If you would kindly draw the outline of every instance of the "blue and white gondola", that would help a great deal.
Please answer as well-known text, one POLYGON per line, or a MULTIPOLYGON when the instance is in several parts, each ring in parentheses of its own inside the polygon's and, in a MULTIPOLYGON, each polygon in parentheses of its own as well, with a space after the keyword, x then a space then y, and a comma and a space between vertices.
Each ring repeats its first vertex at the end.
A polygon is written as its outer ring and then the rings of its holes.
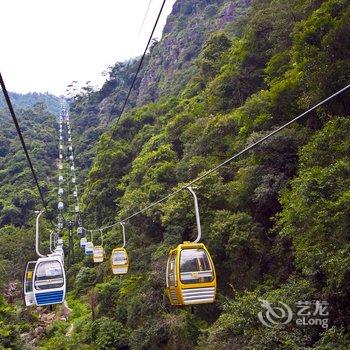
POLYGON ((39 258, 37 262, 34 270, 33 279, 33 287, 34 301, 37 306, 41 306, 57 304, 61 303, 65 300, 66 290, 66 280, 64 268, 60 257, 56 256, 49 257, 39 258))

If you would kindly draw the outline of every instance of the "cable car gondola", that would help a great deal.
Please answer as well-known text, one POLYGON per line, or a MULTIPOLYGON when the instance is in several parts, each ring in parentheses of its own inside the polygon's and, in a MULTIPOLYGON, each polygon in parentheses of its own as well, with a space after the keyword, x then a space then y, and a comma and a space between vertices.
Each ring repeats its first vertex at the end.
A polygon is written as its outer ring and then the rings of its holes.
POLYGON ((81 248, 85 248, 85 247, 87 243, 87 238, 86 237, 82 237, 80 240, 80 246, 81 248))
POLYGON ((78 226, 77 229, 77 234, 79 238, 82 238, 84 235, 83 228, 82 226, 78 226))
POLYGON ((59 253, 64 259, 64 255, 63 242, 61 244, 61 241, 59 245, 58 243, 56 249, 55 247, 54 253, 59 253))
POLYGON ((101 245, 97 246, 94 246, 93 253, 93 260, 95 263, 99 263, 103 262, 104 258, 103 238, 103 233, 101 229, 100 228, 101 245))
POLYGON ((125 274, 128 272, 129 262, 127 253, 125 248, 116 248, 112 250, 111 259, 111 266, 113 274, 125 274))
POLYGON ((192 188, 188 187, 194 199, 197 226, 198 234, 197 239, 193 242, 184 242, 169 252, 166 273, 166 284, 168 297, 172 305, 189 305, 211 303, 215 302, 216 290, 216 276, 214 264, 208 251, 203 243, 198 243, 201 237, 201 228, 197 197, 192 188))
POLYGON ((52 253, 47 256, 49 257, 58 257, 61 261, 64 266, 64 256, 63 249, 61 250, 57 250, 56 252, 56 250, 52 253))
POLYGON ((31 306, 35 304, 33 290, 33 274, 35 269, 36 263, 36 261, 29 261, 26 266, 25 272, 23 280, 23 285, 24 301, 26 306, 31 306))
POLYGON ((103 246, 94 246, 93 251, 93 259, 94 263, 99 263, 103 262, 104 258, 104 250, 103 246))
POLYGON ((92 242, 86 242, 85 247, 85 254, 91 256, 89 255, 93 255, 94 250, 94 246, 92 242))
MULTIPOLYGON (((34 305, 41 306, 62 303, 65 298, 66 290, 66 283, 65 274, 62 261, 59 256, 54 256, 48 257, 41 254, 39 250, 39 219, 43 212, 44 211, 39 211, 36 220, 36 232, 35 249, 39 258, 36 262, 32 261, 28 262, 25 272, 23 285, 25 301, 26 305, 34 305)), ((50 248, 51 250, 52 233, 50 235, 50 248)))
POLYGON ((118 248, 113 249, 111 256, 111 267, 113 274, 126 274, 128 271, 129 265, 129 261, 127 252, 125 248, 126 243, 125 234, 125 230, 124 223, 119 223, 122 225, 123 231, 123 246, 118 248))
POLYGON ((52 256, 53 257, 49 257, 39 258, 36 264, 33 275, 33 290, 35 305, 40 306, 49 305, 62 303, 65 299, 66 289, 66 283, 64 267, 60 258, 52 256))

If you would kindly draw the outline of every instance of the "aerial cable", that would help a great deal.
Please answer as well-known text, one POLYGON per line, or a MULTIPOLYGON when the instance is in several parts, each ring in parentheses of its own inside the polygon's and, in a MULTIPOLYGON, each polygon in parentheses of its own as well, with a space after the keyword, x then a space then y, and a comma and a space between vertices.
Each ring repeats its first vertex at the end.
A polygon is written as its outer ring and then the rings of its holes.
MULTIPOLYGON (((150 35, 146 46, 138 66, 136 73, 133 78, 132 82, 125 100, 124 101, 121 111, 112 130, 111 136, 107 144, 107 149, 109 148, 110 144, 120 120, 123 114, 125 109, 131 93, 135 84, 137 77, 140 71, 147 52, 157 26, 166 2, 166 0, 163 0, 161 7, 158 14, 150 35)), ((140 29, 140 33, 141 31, 147 16, 152 0, 150 0, 142 23, 140 29)), ((111 113, 109 118, 107 122, 107 127, 109 123, 112 113, 111 113)), ((116 103, 117 102, 115 102, 112 107, 112 112, 116 103)), ((128 64, 128 66, 131 60, 130 58, 128 64)))
MULTIPOLYGON (((70 135, 68 142, 68 146, 65 139, 64 140, 65 150, 67 146, 68 148, 67 156, 68 158, 68 167, 70 176, 69 177, 68 186, 71 190, 75 199, 75 210, 72 212, 68 212, 68 214, 74 214, 74 220, 69 219, 69 222, 74 222, 76 224, 80 225, 81 217, 79 207, 79 200, 76 179, 76 172, 74 160, 73 141, 70 135), (75 185, 69 186, 71 181, 75 185), (74 178, 74 182, 72 181, 74 178)), ((69 113, 67 109, 61 107, 61 115, 65 114, 64 115, 65 121, 65 127, 70 133, 71 136, 71 128, 69 121, 69 113)), ((68 190, 68 203, 67 208, 71 207, 69 199, 71 194, 68 190)), ((65 222, 68 222, 65 218, 64 219, 65 222)), ((61 213, 61 214, 63 218, 63 213, 61 213)))
POLYGON ((44 208, 47 212, 47 206, 40 186, 30 157, 27 148, 21 131, 19 125, 17 118, 15 113, 8 93, 3 79, 1 73, 0 74, 0 82, 5 99, 11 115, 16 128, 17 133, 19 137, 28 162, 30 168, 37 188, 44 208))
POLYGON ((114 132, 115 132, 117 127, 126 107, 128 101, 131 93, 133 89, 137 78, 142 66, 142 64, 145 58, 150 44, 152 39, 159 20, 163 10, 166 0, 163 0, 162 4, 150 35, 146 46, 143 54, 138 65, 136 73, 133 78, 132 83, 127 94, 126 99, 125 99, 120 113, 112 130, 111 136, 109 140, 107 145, 107 149, 108 149, 111 141, 114 136, 114 132))
POLYGON ((149 0, 148 6, 147 8, 141 24, 138 34, 138 38, 139 38, 142 32, 146 19, 148 15, 149 11, 152 1, 153 0, 149 0))
MULTIPOLYGON (((141 24, 137 35, 137 39, 136 41, 138 44, 140 36, 144 26, 152 1, 153 0, 149 0, 148 6, 147 8, 141 24)), ((119 100, 115 100, 110 110, 110 114, 106 125, 107 128, 111 120, 113 110, 116 105, 118 101, 119 100)), ((130 64, 134 57, 133 58, 135 50, 135 48, 131 54, 126 66, 126 70, 129 68, 130 64)))
POLYGON ((176 190, 154 202, 151 203, 138 211, 127 217, 122 219, 116 223, 112 224, 108 226, 101 227, 98 229, 89 230, 84 227, 85 231, 90 232, 94 231, 95 232, 112 228, 120 224, 120 222, 125 222, 159 204, 174 196, 183 190, 188 188, 214 172, 225 165, 236 159, 242 155, 253 149, 276 134, 283 130, 292 124, 298 121, 302 118, 310 113, 346 91, 350 88, 350 84, 343 88, 332 95, 323 100, 309 109, 270 133, 257 141, 251 144, 242 150, 231 157, 227 159, 221 163, 205 172, 193 180, 190 181, 176 190))

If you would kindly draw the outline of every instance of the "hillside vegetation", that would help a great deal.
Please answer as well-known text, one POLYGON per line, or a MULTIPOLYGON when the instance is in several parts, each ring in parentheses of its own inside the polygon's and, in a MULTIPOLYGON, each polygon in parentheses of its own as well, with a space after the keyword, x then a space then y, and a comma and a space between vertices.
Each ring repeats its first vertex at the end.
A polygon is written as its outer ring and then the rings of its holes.
MULTIPOLYGON (((72 309, 70 322, 58 321, 49 328, 39 344, 41 349, 342 349, 348 349, 350 318, 350 242, 350 117, 349 93, 345 93, 235 161, 227 164, 196 184, 202 223, 202 240, 212 254, 218 278, 218 293, 216 304, 195 306, 194 310, 170 306, 165 295, 165 267, 169 250, 185 240, 193 240, 196 234, 193 202, 188 192, 184 191, 126 222, 127 248, 130 258, 130 272, 122 277, 112 276, 108 259, 97 266, 80 251, 77 238, 75 261, 68 270, 69 288, 68 303, 72 309), (261 299, 277 304, 282 301, 294 309, 298 301, 324 301, 328 303, 328 327, 297 325, 294 317, 289 324, 277 323, 268 328, 259 321, 258 314, 262 310, 261 299)), ((151 49, 126 113, 115 128, 114 122, 137 65, 117 63, 101 91, 95 92, 88 88, 71 100, 72 138, 78 141, 76 148, 78 168, 83 170, 84 192, 81 200, 85 227, 95 228, 121 220, 212 168, 348 84, 350 75, 350 6, 347 0, 308 0, 204 1, 178 0, 166 25, 163 39, 151 49), (196 22, 200 33, 196 36, 187 36, 196 22)), ((121 227, 105 231, 104 243, 107 255, 122 242, 121 227)), ((20 234, 29 221, 13 222, 16 215, 1 230, 14 230, 20 234)), ((12 322, 14 335, 25 326, 15 317, 12 322)), ((8 188, 6 206, 13 206, 14 188, 8 188)), ((55 157, 47 153, 38 159, 49 166, 55 157)), ((11 339, 8 334, 1 343, 5 348, 11 339)), ((11 236, 1 235, 5 245, 11 236)), ((21 348, 15 339, 11 348, 21 348)), ((10 151, 5 150, 2 157, 6 160, 10 151)), ((26 205, 17 207, 23 212, 26 205)))
MULTIPOLYGON (((11 118, 7 110, 0 108, 0 122, 1 126, 0 133, 0 269, 1 273, 0 286, 1 293, 0 304, 0 349, 26 349, 25 340, 21 338, 20 334, 28 332, 37 320, 34 316, 22 309, 22 302, 17 300, 21 296, 18 289, 9 290, 9 286, 14 283, 19 287, 19 282, 22 278, 26 261, 35 259, 36 255, 34 250, 35 216, 34 211, 41 208, 40 198, 34 183, 23 151, 20 144, 11 118)), ((49 112, 44 104, 38 103, 31 109, 19 109, 15 107, 20 126, 36 170, 39 175, 39 182, 45 196, 51 205, 55 205, 56 192, 53 187, 54 160, 57 156, 57 146, 56 131, 58 126, 53 115, 49 112)), ((48 232, 49 224, 43 223, 42 229, 43 247, 48 248, 48 232)), ((53 217, 53 213, 48 213, 48 217, 53 217)))

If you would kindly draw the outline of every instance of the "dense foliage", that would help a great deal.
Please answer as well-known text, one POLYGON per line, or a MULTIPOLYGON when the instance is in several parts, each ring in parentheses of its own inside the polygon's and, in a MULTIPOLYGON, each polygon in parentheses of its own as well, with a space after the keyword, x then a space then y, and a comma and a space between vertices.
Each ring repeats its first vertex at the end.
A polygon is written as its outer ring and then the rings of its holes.
MULTIPOLYGON (((26 261, 35 259, 34 244, 34 226, 35 210, 42 208, 39 196, 10 115, 6 109, 0 109, 0 121, 1 125, 0 136, 0 269, 1 273, 0 286, 1 295, 0 302, 0 349, 25 349, 25 340, 20 336, 32 330, 33 326, 37 321, 31 313, 23 311, 19 283, 21 281, 26 261)), ((30 109, 18 109, 15 104, 16 112, 23 135, 35 169, 39 177, 39 182, 45 196, 54 205, 52 199, 56 197, 56 191, 53 186, 54 161, 57 156, 57 143, 56 136, 57 124, 53 115, 48 112, 47 107, 44 103, 39 103, 30 109)), ((45 252, 48 248, 48 236, 49 223, 43 222, 42 229, 42 247, 45 252)), ((53 214, 48 212, 48 217, 52 218, 53 214)))
MULTIPOLYGON (((31 172, 11 118, 7 111, 3 108, 0 112, 1 131, 0 129, 0 226, 10 225, 21 226, 27 224, 30 216, 37 207, 39 200, 39 195, 33 181, 31 172)), ((16 109, 22 133, 34 164, 35 171, 40 175, 39 182, 46 196, 50 189, 49 185, 54 169, 54 161, 57 156, 57 124, 54 118, 47 110, 43 104, 37 104, 33 109, 16 109)))
MULTIPOLYGON (((349 344, 350 308, 349 234, 350 230, 350 109, 348 92, 278 134, 234 162, 227 164, 197 184, 204 242, 212 254, 218 277, 218 296, 216 304, 197 306, 193 309, 171 307, 166 299, 164 278, 167 255, 170 248, 195 236, 195 223, 192 198, 184 191, 127 222, 127 248, 130 255, 130 273, 122 277, 112 277, 108 260, 97 266, 79 250, 77 239, 75 262, 69 269, 69 305, 73 309, 70 321, 74 327, 68 332, 69 323, 58 321, 50 328, 41 343, 42 349, 347 349, 349 344), (299 326, 294 320, 266 327, 259 321, 260 299, 294 306, 299 301, 321 300, 329 303, 329 326, 299 326)), ((111 76, 100 91, 94 92, 88 88, 71 101, 73 138, 79 136, 77 149, 79 166, 86 169, 86 179, 82 203, 85 227, 97 227, 122 219, 208 170, 346 85, 350 76, 350 6, 347 0, 255 0, 247 12, 249 2, 238 2, 243 6, 239 16, 219 27, 213 26, 212 33, 194 55, 191 74, 184 68, 184 80, 168 95, 154 95, 153 102, 138 106, 138 87, 133 93, 129 110, 112 133, 114 119, 136 66, 119 64, 110 71, 111 76)), ((171 22, 176 21, 175 38, 190 21, 195 9, 215 22, 235 1, 205 1, 201 7, 192 1, 179 0, 167 25, 167 41, 172 30, 171 22)), ((123 241, 119 226, 105 233, 104 242, 108 258, 112 249, 123 241)), ((166 59, 156 47, 149 53, 144 70, 150 69, 153 54, 160 60, 166 59)), ((169 81, 166 70, 156 72, 163 82, 169 81)))

